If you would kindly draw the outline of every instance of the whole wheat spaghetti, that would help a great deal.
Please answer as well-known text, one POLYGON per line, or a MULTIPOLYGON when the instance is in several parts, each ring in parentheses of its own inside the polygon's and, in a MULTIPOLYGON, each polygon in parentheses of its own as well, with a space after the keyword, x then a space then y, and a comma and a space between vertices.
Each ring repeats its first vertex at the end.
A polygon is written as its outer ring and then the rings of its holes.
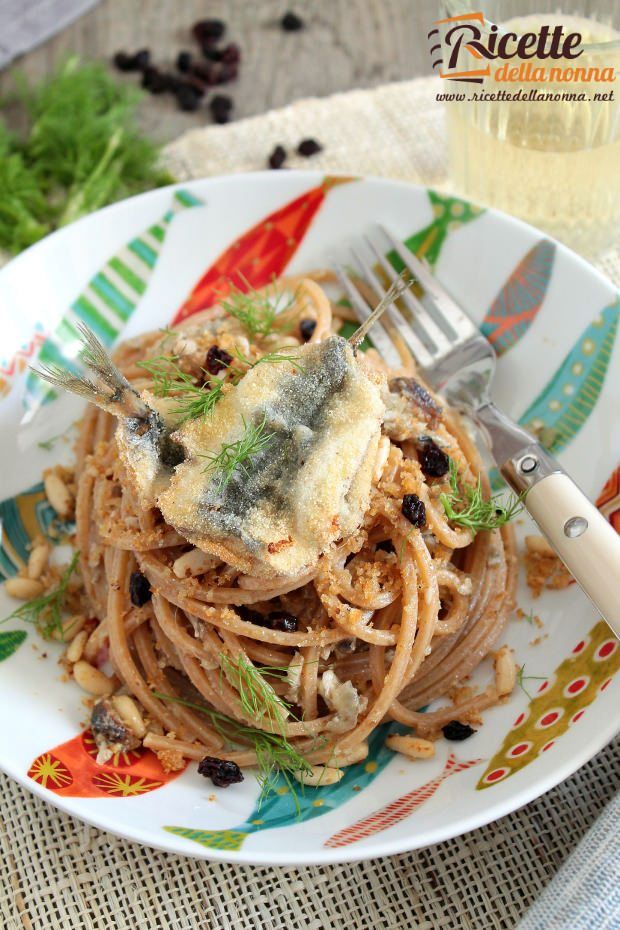
POLYGON ((113 361, 136 394, 117 385, 91 343, 87 361, 97 377, 88 386, 64 375, 64 385, 96 401, 85 413, 77 449, 76 543, 89 618, 79 661, 106 671, 109 688, 94 707, 92 725, 102 756, 141 743, 157 752, 164 765, 173 769, 194 758, 220 785, 237 779, 236 766, 274 766, 309 781, 365 757, 369 734, 384 721, 398 720, 431 741, 451 722, 471 723, 506 694, 506 661, 501 689, 494 678, 483 691, 468 687, 467 679, 495 645, 514 603, 515 555, 507 509, 489 503, 489 485, 478 451, 457 415, 426 389, 405 353, 401 369, 389 370, 373 348, 359 353, 336 334, 351 317, 348 308, 330 302, 319 275, 279 281, 261 293, 233 292, 218 306, 193 317, 173 331, 153 331, 119 346, 113 361))

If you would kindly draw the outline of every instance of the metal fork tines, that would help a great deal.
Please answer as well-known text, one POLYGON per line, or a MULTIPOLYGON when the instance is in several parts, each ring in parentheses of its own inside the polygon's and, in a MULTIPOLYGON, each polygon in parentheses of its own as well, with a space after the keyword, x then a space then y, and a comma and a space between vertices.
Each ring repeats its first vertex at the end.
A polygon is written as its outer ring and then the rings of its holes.
POLYGON ((337 265, 335 270, 358 318, 365 319, 376 302, 380 300, 387 289, 379 277, 378 268, 391 283, 398 277, 398 272, 386 256, 390 252, 394 252, 424 292, 421 300, 409 288, 399 299, 399 305, 394 304, 386 310, 383 320, 373 326, 371 338, 389 365, 399 365, 400 357, 394 346, 396 334, 414 357, 419 367, 425 371, 432 386, 438 387, 442 385, 446 377, 468 365, 475 364, 480 375, 480 362, 484 362, 484 383, 479 384, 479 391, 484 391, 488 386, 494 363, 494 354, 492 348, 469 318, 432 275, 425 264, 383 227, 379 227, 384 241, 382 249, 371 237, 363 237, 363 249, 351 249, 353 275, 347 273, 342 265, 337 265))

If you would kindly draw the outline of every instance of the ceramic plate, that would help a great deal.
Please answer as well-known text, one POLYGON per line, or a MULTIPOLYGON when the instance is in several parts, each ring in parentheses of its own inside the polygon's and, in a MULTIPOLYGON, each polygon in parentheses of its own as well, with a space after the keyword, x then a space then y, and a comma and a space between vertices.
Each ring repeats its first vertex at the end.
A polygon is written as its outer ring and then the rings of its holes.
MULTIPOLYGON (((80 414, 77 400, 50 398, 26 367, 38 358, 52 359, 75 344, 74 322, 84 319, 106 344, 169 323, 211 304, 222 280, 240 268, 255 287, 280 274, 324 266, 344 255, 345 245, 380 220, 429 263, 439 278, 482 327, 499 354, 496 401, 517 420, 537 430, 611 522, 620 530, 620 482, 617 401, 620 396, 619 297, 612 285, 581 259, 521 222, 430 190, 384 180, 324 177, 315 173, 286 171, 206 180, 154 191, 103 210, 55 234, 21 255, 1 271, 2 343, 0 353, 0 456, 2 480, 0 571, 8 578, 23 563, 30 538, 64 530, 42 494, 41 470, 71 457, 71 424, 80 414)), ((435 759, 411 762, 384 749, 389 723, 374 733, 367 761, 351 767, 338 785, 306 789, 297 816, 286 794, 275 794, 258 806, 258 789, 252 777, 228 790, 216 789, 191 766, 179 776, 166 776, 151 752, 131 753, 97 767, 81 693, 74 684, 61 682, 60 647, 40 640, 30 626, 15 619, 0 626, 0 767, 29 790, 77 818, 141 843, 190 856, 266 864, 325 863, 390 854, 438 842, 503 816, 562 781, 603 747, 617 730, 620 718, 620 648, 576 584, 534 600, 522 582, 517 600, 526 617, 512 619, 502 640, 513 646, 523 679, 508 702, 485 713, 483 727, 464 743, 439 742, 435 759)), ((0 617, 16 605, 0 591, 0 617)), ((517 529, 522 536, 529 529, 524 518, 517 529)))

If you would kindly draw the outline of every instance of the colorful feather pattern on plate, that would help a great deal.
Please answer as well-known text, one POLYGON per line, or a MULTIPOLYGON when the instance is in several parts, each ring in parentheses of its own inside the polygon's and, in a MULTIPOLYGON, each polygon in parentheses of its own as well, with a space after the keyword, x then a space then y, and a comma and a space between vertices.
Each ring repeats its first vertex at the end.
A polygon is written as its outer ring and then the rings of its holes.
MULTIPOLYGON (((434 216, 433 220, 420 230, 404 240, 404 245, 419 257, 425 259, 432 267, 436 263, 448 234, 461 226, 477 218, 483 212, 482 208, 455 197, 446 196, 429 189, 427 192, 434 216)), ((403 266, 402 262, 394 252, 389 254, 390 259, 397 270, 402 270, 403 266)))
MULTIPOLYGON (((78 322, 86 324, 106 346, 111 346, 128 321, 148 286, 149 280, 158 261, 169 225, 178 213, 188 208, 204 205, 202 201, 187 191, 178 190, 174 193, 171 206, 160 219, 130 241, 109 259, 104 267, 95 274, 71 305, 52 334, 44 342, 37 356, 37 364, 56 364, 75 369, 75 360, 83 341, 75 327, 78 322)), ((48 402, 58 395, 55 390, 31 372, 26 379, 23 401, 27 409, 48 402)))
POLYGON ((542 444, 555 454, 565 447, 581 429, 594 408, 603 387, 615 341, 620 313, 620 297, 615 302, 604 308, 599 317, 588 326, 566 357, 552 378, 520 418, 519 423, 539 437, 542 444))
POLYGON ((16 630, 12 631, 6 631, 0 632, 0 662, 9 658, 19 647, 23 643, 27 637, 27 633, 22 630, 16 630))
POLYGON ((538 682, 538 670, 534 669, 531 674, 522 674, 522 687, 527 691, 526 685, 531 682, 538 687, 527 708, 519 714, 497 753, 492 758, 477 785, 477 789, 485 789, 517 773, 550 749, 565 732, 582 718, 586 709, 609 684, 620 667, 620 646, 605 622, 600 620, 574 648, 570 656, 561 663, 550 677, 538 682))
POLYGON ((481 332, 493 345, 499 357, 518 342, 533 323, 543 303, 551 276, 555 253, 555 244, 549 240, 543 239, 532 247, 516 267, 498 293, 480 326, 481 332))
POLYGON ((46 335, 40 323, 35 325, 35 330, 29 341, 22 345, 9 360, 0 360, 0 399, 9 393, 14 382, 30 363, 45 341, 46 335))
POLYGON ((232 851, 240 849, 248 836, 260 831, 304 822, 326 814, 345 803, 371 783, 394 757, 394 753, 385 746, 385 739, 391 733, 404 732, 404 728, 397 724, 383 724, 369 738, 369 755, 365 761, 345 768, 343 777, 337 784, 323 787, 300 787, 298 793, 299 813, 295 808, 286 781, 279 775, 272 792, 258 804, 243 823, 231 829, 216 830, 177 826, 165 826, 166 831, 193 841, 209 848, 232 851))
POLYGON ((164 772, 155 753, 142 748, 133 751, 117 753, 102 765, 97 763, 98 748, 90 731, 86 730, 75 737, 37 756, 28 769, 27 775, 37 783, 61 796, 98 798, 105 797, 134 797, 154 790, 172 781, 180 775, 182 770, 169 773, 164 772))
POLYGON ((0 503, 0 580, 13 576, 27 563, 31 542, 39 535, 47 536, 52 542, 57 543, 64 538, 70 526, 59 520, 58 516, 47 500, 42 481, 36 485, 21 493, 0 503))
POLYGON ((432 797, 443 782, 451 776, 481 763, 482 759, 460 761, 451 752, 441 772, 437 776, 359 821, 337 832, 324 843, 325 847, 336 848, 346 846, 388 829, 412 814, 419 806, 432 797))
POLYGON ((269 284, 273 278, 281 276, 300 244, 329 191, 336 186, 357 180, 351 177, 334 177, 326 176, 320 185, 308 191, 265 217, 228 246, 199 280, 174 317, 173 323, 177 323, 219 301, 227 295, 233 286, 243 291, 262 287, 269 284))
POLYGON ((615 530, 620 534, 620 464, 610 476, 603 488, 596 501, 596 505, 615 530))

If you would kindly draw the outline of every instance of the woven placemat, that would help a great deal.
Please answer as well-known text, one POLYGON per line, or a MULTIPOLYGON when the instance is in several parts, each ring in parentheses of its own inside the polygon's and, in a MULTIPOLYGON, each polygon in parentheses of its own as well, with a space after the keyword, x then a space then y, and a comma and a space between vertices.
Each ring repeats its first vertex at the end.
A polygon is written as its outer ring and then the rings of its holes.
MULTIPOLYGON (((567 781, 523 809, 464 836, 414 853, 352 865, 296 868, 292 851, 290 868, 259 868, 205 863, 147 849, 84 825, 48 806, 6 778, 0 777, 0 922, 3 930, 225 930, 406 930, 511 930, 620 786, 620 741, 613 743, 567 781)), ((281 143, 292 153, 300 140, 313 135, 325 149, 311 160, 290 156, 290 167, 315 167, 325 171, 383 175, 443 187, 447 184, 442 112, 434 98, 434 80, 423 79, 319 100, 302 101, 284 109, 232 125, 192 131, 167 148, 167 160, 180 179, 263 168, 273 145, 281 143)), ((620 285, 620 249, 613 249, 597 263, 608 276, 620 285)))

